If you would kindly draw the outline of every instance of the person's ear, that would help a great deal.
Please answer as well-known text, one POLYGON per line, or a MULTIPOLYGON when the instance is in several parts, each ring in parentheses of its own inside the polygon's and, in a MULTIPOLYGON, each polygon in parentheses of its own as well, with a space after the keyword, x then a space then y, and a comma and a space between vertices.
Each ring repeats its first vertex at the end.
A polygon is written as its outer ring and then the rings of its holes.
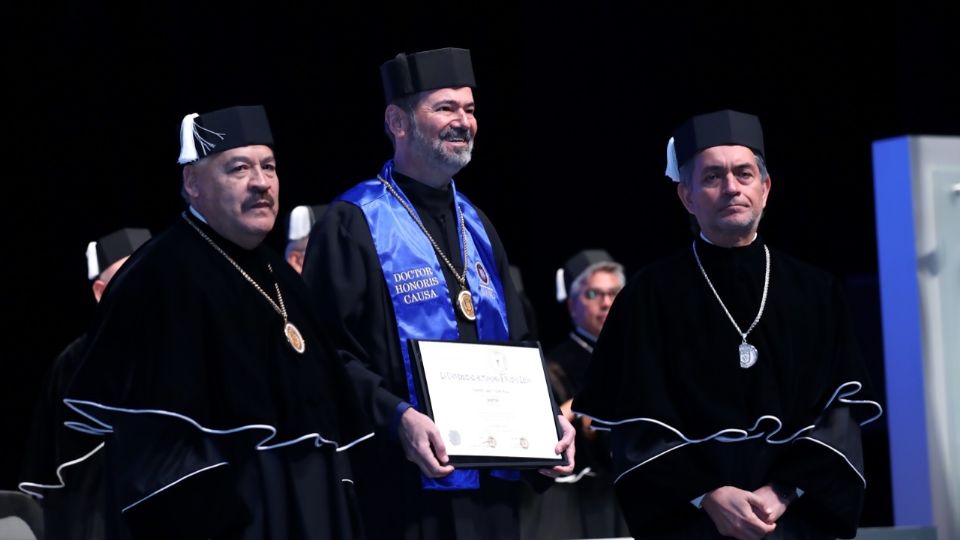
POLYGON ((182 174, 183 188, 184 192, 192 199, 199 197, 199 177, 196 165, 190 164, 185 166, 184 166, 182 174))
POLYGON ((384 115, 384 120, 387 128, 396 139, 406 136, 409 130, 409 118, 407 112, 400 107, 394 104, 387 105, 384 115))

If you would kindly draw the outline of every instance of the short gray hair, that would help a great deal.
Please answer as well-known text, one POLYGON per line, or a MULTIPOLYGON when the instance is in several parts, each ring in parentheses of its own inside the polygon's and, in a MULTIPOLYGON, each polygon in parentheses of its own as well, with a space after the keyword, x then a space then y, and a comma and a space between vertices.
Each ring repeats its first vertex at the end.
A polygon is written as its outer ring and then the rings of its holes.
POLYGON ((571 283, 568 298, 575 298, 579 296, 587 280, 595 273, 599 271, 607 272, 613 274, 618 280, 622 288, 626 283, 626 278, 623 265, 613 261, 604 261, 593 264, 586 269, 571 283))

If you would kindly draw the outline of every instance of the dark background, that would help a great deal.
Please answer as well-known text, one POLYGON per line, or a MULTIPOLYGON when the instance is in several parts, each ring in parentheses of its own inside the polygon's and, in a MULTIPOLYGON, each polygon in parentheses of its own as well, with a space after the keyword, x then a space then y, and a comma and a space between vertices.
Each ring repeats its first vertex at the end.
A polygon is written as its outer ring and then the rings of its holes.
MULTIPOLYGON (((471 48, 479 86, 476 92, 480 130, 473 162, 458 177, 458 184, 493 220, 538 312, 542 340, 548 348, 568 331, 565 313, 553 300, 554 270, 571 254, 586 247, 604 247, 631 271, 690 242, 687 220, 672 183, 663 177, 665 143, 673 128, 692 114, 728 107, 760 115, 764 128, 773 190, 761 231, 768 242, 843 278, 878 393, 884 392, 870 141, 905 134, 959 134, 957 8, 953 5, 897 1, 862 8, 738 3, 671 4, 670 8, 602 5, 425 3, 335 6, 208 6, 198 2, 116 8, 90 3, 59 8, 43 5, 11 9, 5 16, 6 175, 4 323, 0 380, 3 453, 0 489, 15 489, 27 426, 43 375, 60 350, 84 330, 95 309, 83 259, 87 242, 118 228, 137 225, 159 232, 179 213, 178 127, 182 115, 239 104, 264 103, 270 116, 277 145, 283 213, 298 204, 322 204, 359 180, 373 176, 391 151, 382 131, 382 98, 377 66, 397 53, 451 46, 471 48)), ((886 525, 892 521, 885 426, 882 420, 865 429, 870 484, 864 525, 886 525)), ((267 241, 282 250, 286 223, 283 219, 267 241)))

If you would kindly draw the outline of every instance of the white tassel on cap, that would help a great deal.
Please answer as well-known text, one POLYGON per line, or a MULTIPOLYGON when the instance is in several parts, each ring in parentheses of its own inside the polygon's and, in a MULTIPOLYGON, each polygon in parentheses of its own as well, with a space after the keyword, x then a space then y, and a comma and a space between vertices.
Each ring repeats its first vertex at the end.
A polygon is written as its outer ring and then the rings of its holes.
POLYGON ((89 243, 86 252, 88 275, 88 279, 92 280, 99 276, 101 272, 99 265, 97 254, 97 242, 94 241, 89 243))
POLYGON ((297 240, 308 236, 312 227, 313 219, 310 208, 306 206, 297 206, 291 212, 288 233, 288 240, 297 240))
POLYGON ((679 164, 678 166, 675 145, 674 137, 671 137, 668 142, 667 149, 667 165, 664 174, 672 179, 673 182, 680 182, 679 164))
POLYGON ((564 272, 563 268, 558 268, 556 275, 556 297, 558 302, 561 302, 567 299, 567 293, 564 281, 564 272))
POLYGON ((195 124, 194 119, 200 115, 197 113, 193 113, 185 116, 182 121, 180 133, 181 143, 181 148, 180 155, 178 159, 178 164, 185 164, 190 163, 199 159, 196 148, 195 137, 194 139, 195 124))

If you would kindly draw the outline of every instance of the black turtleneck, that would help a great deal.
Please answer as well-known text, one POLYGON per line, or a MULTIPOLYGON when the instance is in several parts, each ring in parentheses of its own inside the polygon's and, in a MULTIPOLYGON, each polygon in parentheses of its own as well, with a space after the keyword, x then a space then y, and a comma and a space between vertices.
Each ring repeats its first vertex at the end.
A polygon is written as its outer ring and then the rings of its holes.
MULTIPOLYGON (((754 320, 761 305, 764 279, 766 268, 764 247, 762 241, 758 239, 746 246, 727 248, 712 244, 699 237, 695 240, 697 253, 708 277, 725 305, 742 331, 746 331, 754 320)), ((728 321, 729 329, 736 334, 736 329, 728 321)))

